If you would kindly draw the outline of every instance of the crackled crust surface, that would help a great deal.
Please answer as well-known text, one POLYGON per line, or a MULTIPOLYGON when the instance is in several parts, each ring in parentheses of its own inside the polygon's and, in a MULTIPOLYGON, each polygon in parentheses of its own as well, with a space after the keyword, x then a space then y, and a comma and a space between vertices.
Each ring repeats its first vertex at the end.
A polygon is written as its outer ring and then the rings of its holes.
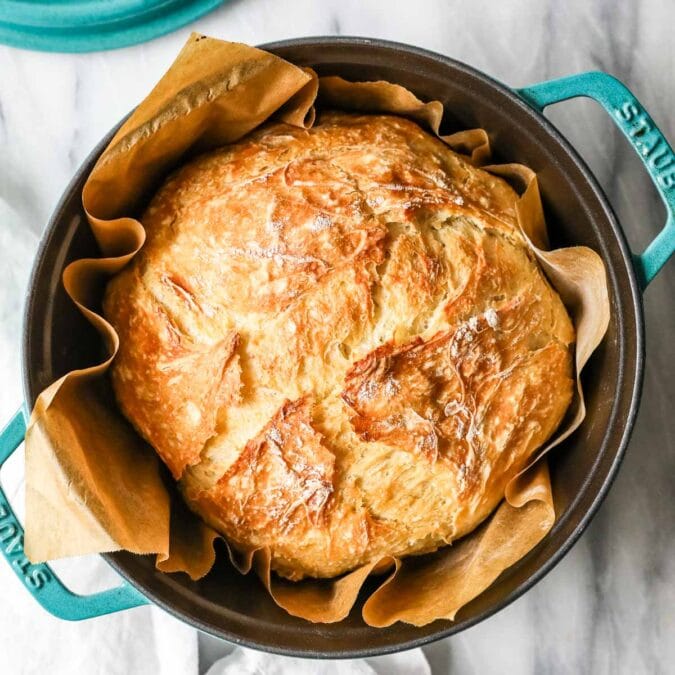
POLYGON ((271 547, 273 569, 292 579, 335 576, 383 555, 401 556, 432 551, 474 529, 501 500, 506 483, 557 428, 572 398, 572 325, 559 298, 546 281, 516 227, 515 193, 503 180, 473 167, 411 121, 395 117, 325 113, 310 131, 279 124, 268 125, 242 141, 194 160, 168 179, 141 218, 149 236, 141 253, 108 285, 103 311, 120 335, 120 351, 110 373, 121 410, 154 447, 180 484, 188 504, 239 548, 271 547))

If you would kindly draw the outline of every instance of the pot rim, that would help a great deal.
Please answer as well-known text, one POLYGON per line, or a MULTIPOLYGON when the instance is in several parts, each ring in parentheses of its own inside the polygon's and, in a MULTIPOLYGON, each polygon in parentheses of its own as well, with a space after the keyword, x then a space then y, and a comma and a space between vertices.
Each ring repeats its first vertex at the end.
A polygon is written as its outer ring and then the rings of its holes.
MULTIPOLYGON (((640 288, 632 262, 632 256, 624 233, 606 195, 586 163, 570 143, 544 115, 535 110, 506 85, 465 63, 429 50, 389 40, 351 36, 310 36, 263 43, 259 48, 275 53, 280 49, 302 46, 320 46, 370 47, 419 56, 463 72, 504 95, 542 127, 549 137, 567 152, 596 196, 618 244, 628 279, 636 329, 636 351, 635 372, 630 393, 630 405, 610 467, 602 484, 580 521, 551 556, 538 570, 499 601, 473 618, 453 622, 447 627, 426 635, 395 644, 342 651, 300 650, 243 638, 223 629, 216 630, 207 624, 184 614, 159 595, 127 574, 113 553, 100 554, 116 572, 156 605, 180 620, 206 633, 234 644, 281 655, 321 659, 373 657, 413 649, 456 634, 485 620, 514 602, 541 580, 566 556, 585 530, 603 502, 616 477, 631 436, 640 402, 644 373, 645 345, 643 308, 640 288)), ((35 298, 36 280, 41 269, 63 206, 79 182, 86 167, 99 157, 127 116, 107 133, 78 168, 62 195, 50 218, 40 241, 31 273, 23 316, 22 349, 21 355, 24 397, 27 407, 35 405, 27 365, 28 361, 29 325, 35 298)), ((585 482, 566 511, 570 513, 585 489, 585 482)), ((564 517, 554 523, 554 529, 565 521, 564 517)), ((616 268, 608 265, 608 273, 614 273, 616 268)), ((623 421, 614 418, 614 423, 620 425, 623 421)), ((623 362, 620 366, 622 373, 625 367, 623 362)))

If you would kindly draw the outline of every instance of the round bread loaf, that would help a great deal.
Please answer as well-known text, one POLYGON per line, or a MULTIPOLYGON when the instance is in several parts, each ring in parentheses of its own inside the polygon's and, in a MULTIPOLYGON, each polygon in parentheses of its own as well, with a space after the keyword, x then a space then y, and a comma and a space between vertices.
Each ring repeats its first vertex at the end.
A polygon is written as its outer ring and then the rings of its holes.
POLYGON ((271 123, 239 142, 197 158, 169 177, 141 218, 148 235, 143 249, 108 286, 103 311, 120 336, 120 349, 110 374, 120 409, 156 450, 178 481, 188 505, 239 549, 270 547, 273 569, 289 579, 336 576, 374 559, 430 552, 473 530, 503 498, 505 486, 558 426, 573 396, 572 325, 560 298, 549 285, 518 229, 515 208, 517 195, 505 181, 475 167, 411 121, 399 117, 324 113, 312 130, 271 123))

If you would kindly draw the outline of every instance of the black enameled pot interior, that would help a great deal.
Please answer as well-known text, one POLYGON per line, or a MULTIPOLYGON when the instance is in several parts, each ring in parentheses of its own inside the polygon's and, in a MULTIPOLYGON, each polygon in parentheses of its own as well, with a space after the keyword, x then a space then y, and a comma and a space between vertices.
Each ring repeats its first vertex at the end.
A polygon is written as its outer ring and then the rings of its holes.
MULTIPOLYGON (((608 269, 612 310, 609 332, 590 362, 583 377, 589 415, 580 429, 551 455, 552 479, 558 519, 552 531, 529 555, 504 573, 493 586, 460 612, 455 622, 441 621, 419 628, 400 623, 385 629, 370 628, 361 621, 359 602, 347 619, 337 624, 315 625, 290 616, 276 606, 255 576, 242 577, 230 567, 221 549, 216 567, 207 577, 195 583, 182 574, 157 573, 153 559, 120 552, 106 556, 110 563, 153 601, 184 620, 216 636, 269 651, 316 657, 340 657, 370 655, 413 647, 457 632, 496 612, 534 584, 566 553, 589 521, 611 483, 628 439, 638 401, 642 376, 643 340, 640 298, 625 240, 599 187, 577 154, 544 118, 530 109, 509 89, 465 65, 431 53, 391 43, 361 39, 311 38, 271 44, 265 48, 299 65, 310 65, 321 74, 338 74, 353 81, 383 79, 406 86, 422 99, 439 99, 446 107, 446 130, 482 127, 488 130, 498 161, 520 161, 538 172, 550 232, 555 245, 587 244, 600 253, 608 269)), ((62 269, 69 261, 98 253, 81 208, 81 186, 110 137, 106 138, 80 168, 50 222, 35 264, 24 324, 24 379, 27 404, 31 408, 40 390, 68 371, 97 362, 100 348, 98 337, 67 298, 61 284, 62 269)))

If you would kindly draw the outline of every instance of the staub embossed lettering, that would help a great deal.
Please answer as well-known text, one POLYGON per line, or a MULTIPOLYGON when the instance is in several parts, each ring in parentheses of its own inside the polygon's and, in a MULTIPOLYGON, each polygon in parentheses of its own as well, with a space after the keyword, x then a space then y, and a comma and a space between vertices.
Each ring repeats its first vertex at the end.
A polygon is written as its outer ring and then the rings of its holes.
POLYGON ((653 171, 660 186, 667 190, 675 188, 675 156, 660 132, 656 129, 645 111, 634 101, 627 101, 619 108, 614 111, 620 122, 628 123, 629 127, 628 133, 639 152, 645 159, 648 166, 653 171))
POLYGON ((25 555, 23 549, 23 536, 20 528, 8 506, 0 502, 0 545, 13 566, 22 576, 25 585, 35 590, 43 588, 52 578, 46 566, 38 564, 32 564, 25 555))

